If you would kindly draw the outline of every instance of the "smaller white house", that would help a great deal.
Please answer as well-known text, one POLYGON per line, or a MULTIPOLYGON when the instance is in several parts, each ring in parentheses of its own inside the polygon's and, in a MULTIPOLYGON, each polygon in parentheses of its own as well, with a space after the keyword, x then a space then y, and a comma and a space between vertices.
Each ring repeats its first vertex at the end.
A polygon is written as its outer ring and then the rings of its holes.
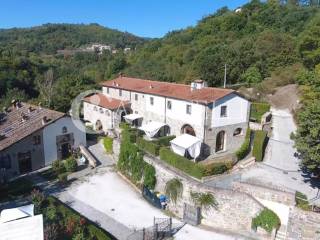
POLYGON ((63 113, 37 106, 17 101, 13 101, 13 105, 0 114, 0 181, 33 171, 49 165, 54 161, 66 158, 76 149, 81 145, 86 146, 86 136, 85 127, 80 124, 75 124, 71 117, 63 113))

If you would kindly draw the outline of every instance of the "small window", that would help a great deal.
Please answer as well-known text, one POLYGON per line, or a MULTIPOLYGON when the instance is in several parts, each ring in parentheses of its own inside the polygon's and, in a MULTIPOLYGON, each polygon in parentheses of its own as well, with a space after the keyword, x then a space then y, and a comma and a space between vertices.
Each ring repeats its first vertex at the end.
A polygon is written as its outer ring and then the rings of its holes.
POLYGON ((38 145, 41 144, 41 138, 38 134, 37 136, 33 136, 33 143, 34 145, 38 145))
POLYGON ((109 87, 107 87, 107 94, 109 94, 109 87))
POLYGON ((233 136, 237 136, 242 135, 242 128, 238 128, 234 131, 233 136))
POLYGON ((187 114, 191 114, 192 110, 191 105, 187 104, 189 105, 186 105, 186 112, 187 114))
POLYGON ((152 97, 150 97, 150 105, 154 105, 154 98, 152 97))
POLYGON ((227 106, 221 106, 220 118, 221 117, 227 117, 227 106))
POLYGON ((138 101, 138 94, 135 94, 135 101, 138 101))
POLYGON ((171 110, 172 108, 172 102, 171 101, 167 101, 167 109, 171 110))
POLYGON ((68 131, 67 127, 65 125, 62 129, 62 133, 67 133, 68 131))
POLYGON ((102 108, 99 108, 100 113, 103 113, 104 112, 102 108))
POLYGON ((95 110, 93 111, 98 111, 97 107, 95 105, 93 109, 95 110))
POLYGON ((122 91, 123 90, 119 89, 119 96, 122 96, 122 91))

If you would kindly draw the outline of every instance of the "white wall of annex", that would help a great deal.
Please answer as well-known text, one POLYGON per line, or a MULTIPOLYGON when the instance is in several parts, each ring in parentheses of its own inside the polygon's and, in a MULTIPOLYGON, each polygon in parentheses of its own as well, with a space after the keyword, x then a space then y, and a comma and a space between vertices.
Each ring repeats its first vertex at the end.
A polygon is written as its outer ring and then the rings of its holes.
POLYGON ((234 124, 243 123, 248 121, 248 113, 250 105, 249 101, 235 94, 230 94, 223 98, 218 100, 213 104, 212 117, 212 126, 210 127, 218 127, 230 125, 234 124), (221 106, 227 106, 227 117, 222 117, 220 116, 221 110, 221 106))

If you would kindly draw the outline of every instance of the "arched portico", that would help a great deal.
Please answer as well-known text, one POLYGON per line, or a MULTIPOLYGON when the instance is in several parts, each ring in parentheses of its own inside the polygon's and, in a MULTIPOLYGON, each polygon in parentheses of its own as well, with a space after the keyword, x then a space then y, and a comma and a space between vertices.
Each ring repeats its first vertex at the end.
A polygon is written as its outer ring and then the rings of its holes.
POLYGON ((187 124, 186 124, 182 126, 181 130, 181 134, 188 134, 194 136, 196 136, 195 130, 194 129, 191 125, 187 124))

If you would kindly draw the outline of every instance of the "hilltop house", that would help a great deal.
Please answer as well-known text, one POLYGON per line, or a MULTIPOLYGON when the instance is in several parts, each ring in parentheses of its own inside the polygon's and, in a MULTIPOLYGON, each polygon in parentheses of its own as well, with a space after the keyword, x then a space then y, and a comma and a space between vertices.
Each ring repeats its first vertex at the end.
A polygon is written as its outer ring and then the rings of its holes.
POLYGON ((207 83, 201 80, 197 80, 188 85, 155 81, 126 77, 121 75, 118 78, 102 83, 102 93, 96 94, 89 96, 84 99, 84 120, 91 122, 96 130, 102 130, 107 132, 111 129, 116 129, 121 121, 131 122, 133 126, 140 127, 150 138, 165 135, 173 135, 178 136, 184 134, 188 134, 197 137, 203 144, 203 150, 208 154, 215 156, 219 156, 233 152, 241 146, 248 125, 249 117, 250 102, 233 90, 207 87, 207 83))
POLYGON ((69 156, 72 150, 80 145, 86 145, 86 138, 85 129, 80 129, 75 125, 70 117, 63 113, 17 101, 14 101, 11 107, 0 113, 0 181, 14 177, 41 168, 50 164, 55 160, 63 159, 69 156))

